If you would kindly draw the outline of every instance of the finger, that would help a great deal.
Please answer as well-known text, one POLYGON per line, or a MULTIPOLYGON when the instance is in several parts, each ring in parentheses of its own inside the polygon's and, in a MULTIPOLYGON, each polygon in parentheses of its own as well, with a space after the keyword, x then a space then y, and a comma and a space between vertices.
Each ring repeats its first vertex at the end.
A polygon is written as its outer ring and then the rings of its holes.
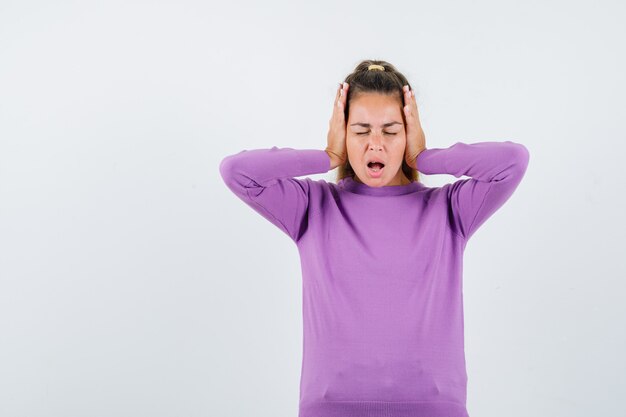
POLYGON ((337 119, 342 108, 342 102, 341 104, 342 98, 341 94, 342 88, 343 88, 341 83, 339 83, 336 93, 333 109, 333 119, 337 119))
POLYGON ((403 92, 405 100, 405 104, 409 104, 411 97, 411 91, 407 84, 403 88, 403 92))
POLYGON ((417 104, 417 100, 415 95, 415 91, 413 89, 412 92, 412 106, 416 116, 417 117, 419 118, 419 112, 417 104))
POLYGON ((407 85, 406 85, 404 86, 403 87, 403 92, 405 95, 405 97, 410 99, 413 100, 415 99, 415 91, 412 89, 407 85))
POLYGON ((337 96, 335 102, 333 113, 331 119, 331 125, 336 127, 337 129, 342 128, 345 122, 344 109, 344 94, 341 92, 344 91, 344 83, 339 83, 337 91, 337 96))
MULTIPOLYGON (((344 109, 347 101, 347 96, 348 94, 349 84, 345 82, 341 84, 340 92, 340 96, 338 104, 338 107, 342 110, 344 109)), ((341 115, 342 119, 343 117, 343 112, 341 115)))
POLYGON ((340 96, 341 106, 344 107, 347 99, 347 95, 348 85, 347 83, 343 82, 340 89, 340 96))
POLYGON ((415 95, 415 91, 407 87, 406 89, 405 96, 405 100, 406 98, 407 105, 413 114, 417 115, 418 113, 417 104, 415 95))
POLYGON ((339 95, 338 100, 338 106, 341 107, 345 106, 345 104, 347 93, 347 83, 343 82, 344 83, 340 83, 340 86, 338 91, 339 95))
POLYGON ((405 113, 406 113, 408 117, 412 112, 414 101, 412 98, 412 94, 410 88, 409 90, 408 86, 404 86, 404 100, 405 104, 404 109, 405 107, 405 113))
POLYGON ((342 83, 337 83, 336 93, 333 104, 333 109, 330 120, 329 121, 329 125, 331 126, 337 122, 338 115, 340 106, 340 102, 342 83))

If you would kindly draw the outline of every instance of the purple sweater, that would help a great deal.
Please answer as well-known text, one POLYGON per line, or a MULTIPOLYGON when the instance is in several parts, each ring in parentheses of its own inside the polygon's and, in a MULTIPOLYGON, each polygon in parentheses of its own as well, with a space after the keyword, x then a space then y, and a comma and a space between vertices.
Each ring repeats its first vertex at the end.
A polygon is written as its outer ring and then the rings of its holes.
POLYGON ((300 384, 299 417, 467 417, 466 398, 467 377, 465 360, 462 281, 463 253, 468 240, 483 223, 509 199, 525 174, 529 158, 529 151, 521 144, 505 141, 467 144, 458 142, 448 148, 425 149, 417 157, 417 169, 423 174, 447 174, 470 177, 438 187, 428 187, 420 182, 397 186, 371 187, 348 177, 336 183, 293 178, 330 171, 330 158, 324 150, 281 148, 246 150, 223 158, 219 168, 226 185, 240 199, 289 236, 296 244, 300 255, 303 285, 303 353, 300 384))

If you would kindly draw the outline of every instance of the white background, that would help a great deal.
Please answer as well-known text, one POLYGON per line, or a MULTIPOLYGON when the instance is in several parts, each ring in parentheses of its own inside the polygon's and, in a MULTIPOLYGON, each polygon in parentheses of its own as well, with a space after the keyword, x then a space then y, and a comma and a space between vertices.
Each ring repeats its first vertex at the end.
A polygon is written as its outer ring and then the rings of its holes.
MULTIPOLYGON (((510 200, 475 233, 465 252, 464 295, 469 414, 473 417, 562 416, 623 416, 626 363, 624 172, 626 129, 625 5, 620 1, 292 2, 109 1, 0 1, 0 415, 8 417, 71 416, 297 416, 302 345, 301 274, 297 249, 285 234, 236 198, 224 185, 217 169, 222 158, 245 149, 280 147, 323 149, 336 86, 363 59, 383 59, 395 65, 415 87, 428 147, 447 147, 458 141, 510 140, 524 144, 531 154, 526 176, 510 200)), ((422 176, 424 184, 432 186, 455 180, 452 176, 422 176)), ((334 181, 335 170, 312 178, 334 181)))

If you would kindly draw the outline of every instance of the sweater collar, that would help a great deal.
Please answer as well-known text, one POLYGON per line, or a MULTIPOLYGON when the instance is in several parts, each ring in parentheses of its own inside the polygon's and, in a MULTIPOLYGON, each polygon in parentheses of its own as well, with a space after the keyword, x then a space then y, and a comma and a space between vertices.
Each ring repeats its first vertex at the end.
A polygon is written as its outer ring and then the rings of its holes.
POLYGON ((360 182, 355 181, 352 177, 349 176, 339 180, 338 184, 339 188, 353 193, 374 196, 387 196, 408 194, 420 190, 426 187, 418 181, 413 182, 404 185, 390 186, 372 187, 360 182))

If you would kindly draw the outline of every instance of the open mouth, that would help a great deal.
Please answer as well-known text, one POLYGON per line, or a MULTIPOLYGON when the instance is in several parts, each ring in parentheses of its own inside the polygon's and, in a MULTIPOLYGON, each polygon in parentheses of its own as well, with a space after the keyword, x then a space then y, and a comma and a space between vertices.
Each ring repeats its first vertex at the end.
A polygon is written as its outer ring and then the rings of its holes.
POLYGON ((374 178, 378 178, 382 176, 382 172, 384 168, 384 164, 380 162, 371 162, 367 164, 367 170, 370 177, 374 178))
POLYGON ((371 162, 367 164, 367 165, 370 170, 374 172, 380 172, 384 168, 384 164, 379 162, 371 162))

